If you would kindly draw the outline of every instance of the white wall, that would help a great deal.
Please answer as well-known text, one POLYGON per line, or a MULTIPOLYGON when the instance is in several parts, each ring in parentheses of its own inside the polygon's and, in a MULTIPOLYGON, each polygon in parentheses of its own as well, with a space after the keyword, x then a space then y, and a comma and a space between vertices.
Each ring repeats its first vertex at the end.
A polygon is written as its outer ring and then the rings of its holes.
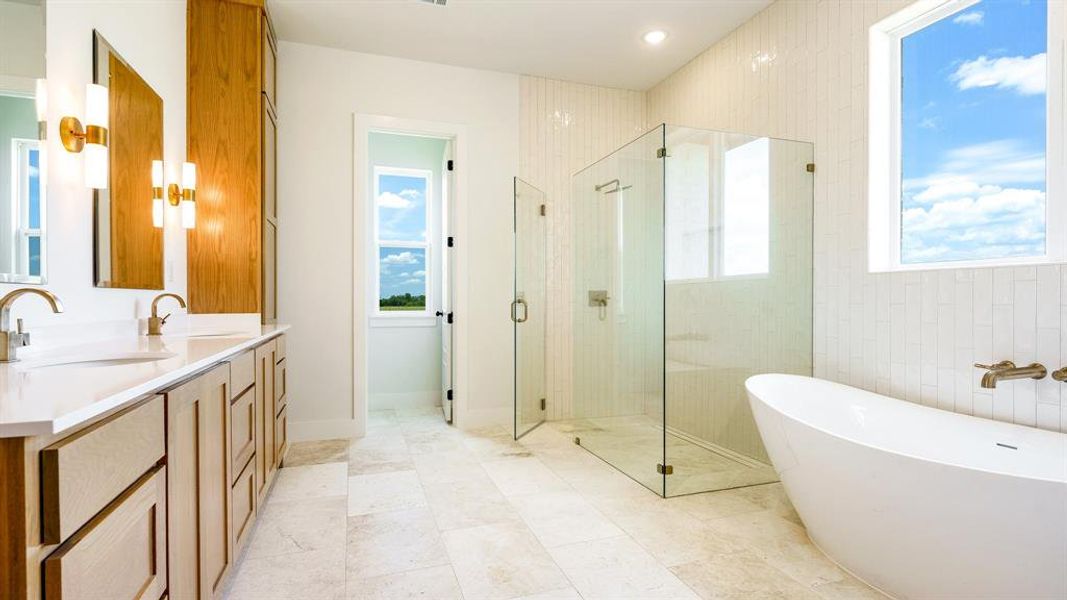
POLYGON ((1061 409, 1062 386, 1053 380, 1002 382, 995 391, 981 389, 975 363, 1011 359, 1022 365, 1036 360, 1053 369, 1067 361, 1067 269, 1057 265, 988 269, 962 269, 886 274, 867 273, 867 43, 869 26, 909 3, 903 1, 855 2, 850 0, 778 1, 648 92, 649 120, 811 141, 815 145, 814 348, 815 375, 947 410, 1067 432, 1067 412, 1061 409))
POLYGON ((456 347, 457 424, 463 428, 491 423, 508 424, 512 409, 512 339, 507 309, 511 299, 511 229, 512 177, 518 170, 518 76, 403 60, 282 41, 279 50, 279 319, 294 326, 289 337, 292 404, 290 419, 293 439, 358 435, 364 430, 365 381, 356 382, 357 403, 353 406, 353 311, 362 308, 353 304, 353 117, 357 113, 460 124, 467 129, 467 164, 459 162, 456 169, 468 169, 467 206, 457 206, 457 253, 466 253, 470 273, 457 273, 459 286, 466 274, 466 287, 455 291, 467 303, 457 305, 457 334, 465 341, 456 347))
MULTIPOLYGON (((35 325, 69 324, 119 320, 147 316, 149 302, 159 292, 94 288, 93 275, 93 192, 83 184, 82 155, 67 153, 59 141, 58 124, 62 115, 84 116, 85 84, 92 82, 93 30, 98 29, 164 100, 164 156, 176 178, 185 155, 186 94, 185 41, 185 1, 173 0, 146 2, 52 1, 47 4, 48 147, 47 197, 47 288, 57 294, 65 304, 66 313, 54 316, 39 299, 24 298, 14 307, 15 316, 24 316, 29 330, 35 325)), ((178 226, 175 212, 165 235, 165 284, 168 290, 185 294, 185 232, 178 226)), ((21 286, 14 284, 0 284, 0 294, 21 286)))

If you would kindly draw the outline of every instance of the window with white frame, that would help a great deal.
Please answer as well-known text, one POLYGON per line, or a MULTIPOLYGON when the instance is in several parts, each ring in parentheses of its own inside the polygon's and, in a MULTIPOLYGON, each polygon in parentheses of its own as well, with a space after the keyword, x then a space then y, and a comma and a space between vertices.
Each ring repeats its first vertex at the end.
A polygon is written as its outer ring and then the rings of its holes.
POLYGON ((42 273, 43 212, 41 202, 41 144, 40 140, 13 138, 12 143, 13 170, 14 176, 12 182, 13 187, 12 220, 14 227, 14 272, 38 278, 42 273))
POLYGON ((376 312, 377 316, 427 316, 432 305, 429 267, 431 263, 432 239, 429 229, 432 192, 432 172, 427 170, 374 166, 373 171, 375 204, 374 211, 377 270, 376 282, 378 302, 376 312))
POLYGON ((870 268, 875 271, 1029 263, 1058 260, 1064 258, 1063 161, 1063 5, 1056 0, 921 0, 870 28, 869 190, 870 268))

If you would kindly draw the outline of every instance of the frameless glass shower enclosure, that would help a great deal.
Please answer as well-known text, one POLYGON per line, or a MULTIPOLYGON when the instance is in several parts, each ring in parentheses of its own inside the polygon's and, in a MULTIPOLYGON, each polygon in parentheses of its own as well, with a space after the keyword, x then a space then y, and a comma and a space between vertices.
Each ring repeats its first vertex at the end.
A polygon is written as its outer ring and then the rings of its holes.
POLYGON ((570 428, 579 444, 660 495, 671 496, 776 481, 752 417, 744 388, 745 378, 763 372, 812 374, 812 263, 813 147, 807 143, 662 125, 572 177, 573 253, 573 380, 570 428))

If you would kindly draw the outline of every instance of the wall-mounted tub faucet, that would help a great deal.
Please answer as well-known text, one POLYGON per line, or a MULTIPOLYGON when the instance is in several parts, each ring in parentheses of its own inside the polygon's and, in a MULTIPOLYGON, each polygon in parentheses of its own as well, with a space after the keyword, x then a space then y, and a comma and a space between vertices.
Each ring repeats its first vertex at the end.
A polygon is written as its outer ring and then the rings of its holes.
POLYGON ((975 363, 975 367, 987 370, 981 380, 981 388, 996 389, 997 382, 1001 380, 1032 379, 1039 380, 1045 377, 1047 373, 1046 367, 1038 363, 1033 363, 1024 367, 1018 367, 1011 361, 1006 360, 990 365, 975 363))
POLYGON ((1059 382, 1067 382, 1067 366, 1065 366, 1052 372, 1051 375, 1052 379, 1059 382))

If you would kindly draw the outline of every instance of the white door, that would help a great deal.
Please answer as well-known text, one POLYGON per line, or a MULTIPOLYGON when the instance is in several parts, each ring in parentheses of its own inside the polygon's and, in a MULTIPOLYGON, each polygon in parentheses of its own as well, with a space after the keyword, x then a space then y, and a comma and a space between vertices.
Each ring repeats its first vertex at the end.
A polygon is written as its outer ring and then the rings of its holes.
POLYGON ((442 256, 441 275, 442 294, 441 309, 436 313, 442 322, 441 341, 441 403, 444 418, 447 423, 453 423, 453 398, 452 343, 453 318, 452 305, 452 274, 454 247, 454 241, 452 227, 452 208, 451 203, 454 187, 453 141, 449 141, 446 149, 443 181, 441 197, 442 230, 442 256))

